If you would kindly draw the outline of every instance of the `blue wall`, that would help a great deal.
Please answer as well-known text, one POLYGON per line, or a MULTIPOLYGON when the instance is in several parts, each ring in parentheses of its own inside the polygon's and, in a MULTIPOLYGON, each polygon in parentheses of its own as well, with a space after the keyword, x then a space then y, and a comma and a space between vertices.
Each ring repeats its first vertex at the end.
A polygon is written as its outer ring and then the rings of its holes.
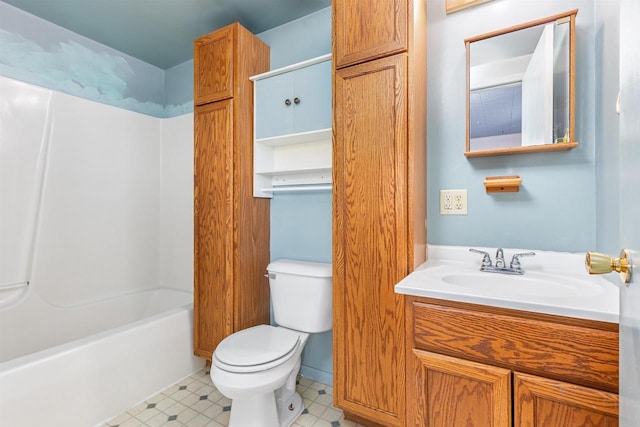
POLYGON ((276 69, 311 58, 331 53, 331 8, 326 8, 301 18, 256 35, 271 47, 271 69, 276 69))
POLYGON ((444 11, 444 0, 428 1, 428 176, 428 242, 432 244, 524 248, 561 251, 582 252, 596 247, 596 158, 595 99, 597 87, 595 61, 595 3, 577 0, 494 1, 448 15, 444 11), (580 146, 568 152, 532 154, 469 159, 463 156, 465 146, 465 38, 566 11, 578 7, 577 21, 576 134, 580 146), (468 216, 444 216, 439 214, 439 189, 468 189, 468 216), (483 182, 487 176, 519 175, 523 181, 520 192, 486 195, 483 182))

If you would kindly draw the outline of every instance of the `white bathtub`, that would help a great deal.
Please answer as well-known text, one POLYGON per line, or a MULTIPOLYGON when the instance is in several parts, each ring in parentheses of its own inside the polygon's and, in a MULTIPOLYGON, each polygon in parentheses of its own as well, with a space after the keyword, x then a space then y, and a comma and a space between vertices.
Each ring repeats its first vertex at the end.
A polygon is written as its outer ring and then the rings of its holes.
POLYGON ((41 300, 33 293, 14 306, 0 310, 0 425, 15 427, 53 426, 84 427, 101 424, 205 366, 203 360, 193 356, 193 306, 191 293, 178 290, 159 288, 111 298, 100 302, 71 307, 55 307, 41 300))

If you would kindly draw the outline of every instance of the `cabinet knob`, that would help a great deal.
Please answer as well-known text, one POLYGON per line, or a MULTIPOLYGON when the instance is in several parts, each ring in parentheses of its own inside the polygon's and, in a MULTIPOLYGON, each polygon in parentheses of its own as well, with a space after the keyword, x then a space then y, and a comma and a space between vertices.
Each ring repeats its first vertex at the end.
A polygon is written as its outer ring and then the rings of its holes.
POLYGON ((297 106, 297 104, 300 104, 301 100, 297 97, 294 98, 294 102, 297 106))
POLYGON ((287 98, 286 100, 285 98, 285 104, 286 106, 290 106, 291 104, 291 100, 287 98))

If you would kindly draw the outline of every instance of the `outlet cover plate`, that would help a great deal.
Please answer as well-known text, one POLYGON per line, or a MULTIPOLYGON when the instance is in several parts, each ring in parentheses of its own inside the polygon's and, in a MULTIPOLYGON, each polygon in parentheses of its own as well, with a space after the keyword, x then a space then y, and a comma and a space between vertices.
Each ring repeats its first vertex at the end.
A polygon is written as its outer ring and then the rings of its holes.
POLYGON ((457 190, 440 190, 440 214, 445 215, 468 215, 467 202, 467 189, 459 189, 457 190))

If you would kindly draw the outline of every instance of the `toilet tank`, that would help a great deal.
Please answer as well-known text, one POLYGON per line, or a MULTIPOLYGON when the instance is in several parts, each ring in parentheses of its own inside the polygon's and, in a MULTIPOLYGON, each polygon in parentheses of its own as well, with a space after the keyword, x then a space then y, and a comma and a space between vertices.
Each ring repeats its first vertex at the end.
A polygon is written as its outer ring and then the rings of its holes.
POLYGON ((303 332, 310 333, 324 332, 332 329, 332 267, 331 263, 325 263, 280 259, 269 264, 267 268, 270 286, 272 303, 275 322, 281 326, 303 332))

